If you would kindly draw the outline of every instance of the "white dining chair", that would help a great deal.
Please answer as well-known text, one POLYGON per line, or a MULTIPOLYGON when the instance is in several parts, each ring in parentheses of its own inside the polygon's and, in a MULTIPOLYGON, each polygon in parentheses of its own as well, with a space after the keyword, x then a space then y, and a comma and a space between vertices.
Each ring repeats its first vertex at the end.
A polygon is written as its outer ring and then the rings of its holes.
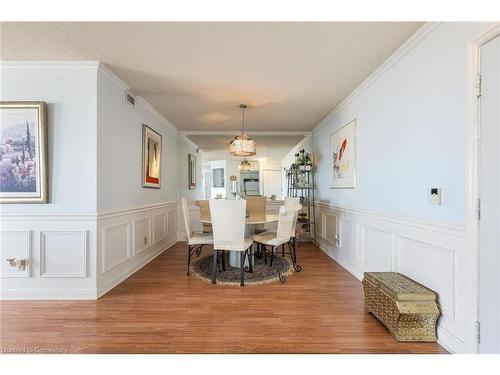
MULTIPOLYGON (((299 197, 287 197, 285 199, 284 206, 287 210, 295 212, 293 227, 292 225, 290 236, 290 240, 288 243, 289 250, 290 252, 290 256, 292 260, 293 266, 296 272, 301 272, 301 266, 297 263, 296 248, 296 226, 299 212, 302 208, 299 197)), ((285 255, 284 245, 282 248, 282 257, 286 256, 285 255)))
MULTIPOLYGON (((276 253, 280 245, 284 248, 284 244, 289 242, 291 237, 292 227, 294 224, 294 218, 297 213, 293 210, 287 209, 285 206, 281 206, 279 210, 278 226, 276 232, 270 231, 253 235, 253 241, 263 246, 264 253, 266 253, 266 247, 271 246, 271 253, 270 265, 271 267, 274 259, 277 261, 277 257, 276 253)), ((282 274, 282 270, 278 267, 277 269, 279 278, 282 283, 286 282, 286 277, 282 274)))
POLYGON ((191 257, 195 252, 198 257, 201 253, 202 249, 204 245, 209 245, 213 244, 213 238, 212 234, 208 233, 197 233, 192 230, 189 213, 188 204, 186 199, 182 197, 182 206, 185 228, 187 237, 186 240, 188 247, 188 256, 187 275, 191 274, 190 273, 190 267, 191 257))
POLYGON ((252 244, 252 238, 245 238, 245 224, 246 200, 219 200, 211 199, 209 202, 210 206, 214 244, 214 255, 212 275, 212 283, 216 284, 217 260, 219 252, 228 250, 240 252, 240 285, 244 287, 245 259, 247 256, 250 264, 251 256, 250 251, 252 244))

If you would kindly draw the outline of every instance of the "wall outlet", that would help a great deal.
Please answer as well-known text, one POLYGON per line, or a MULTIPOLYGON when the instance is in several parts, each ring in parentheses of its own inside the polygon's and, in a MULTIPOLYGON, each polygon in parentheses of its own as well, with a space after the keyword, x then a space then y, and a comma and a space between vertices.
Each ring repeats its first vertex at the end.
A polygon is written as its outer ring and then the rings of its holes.
POLYGON ((430 200, 431 204, 436 205, 441 205, 441 188, 431 188, 430 191, 430 200))

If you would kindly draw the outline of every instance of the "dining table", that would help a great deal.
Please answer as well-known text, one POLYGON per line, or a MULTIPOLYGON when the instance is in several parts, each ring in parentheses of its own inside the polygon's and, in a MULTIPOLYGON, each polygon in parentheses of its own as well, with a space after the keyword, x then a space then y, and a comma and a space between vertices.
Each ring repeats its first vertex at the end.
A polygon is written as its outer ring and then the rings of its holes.
MULTIPOLYGON (((259 225, 273 223, 278 222, 278 214, 267 214, 265 215, 257 215, 253 216, 251 215, 245 218, 245 237, 253 238, 254 231, 255 225, 259 225)), ((233 267, 240 268, 240 257, 243 252, 237 251, 229 251, 229 264, 233 267)), ((201 219, 201 222, 207 224, 212 224, 211 219, 201 219)), ((245 262, 245 266, 248 266, 248 258, 245 262)), ((253 264, 253 258, 252 261, 253 264)))

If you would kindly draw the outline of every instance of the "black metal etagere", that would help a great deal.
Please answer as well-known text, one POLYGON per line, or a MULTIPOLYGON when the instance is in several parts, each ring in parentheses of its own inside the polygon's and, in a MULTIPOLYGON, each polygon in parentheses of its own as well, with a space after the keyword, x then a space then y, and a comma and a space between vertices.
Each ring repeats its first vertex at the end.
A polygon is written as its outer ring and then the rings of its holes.
POLYGON ((297 222, 297 232, 296 237, 298 242, 309 242, 311 241, 316 244, 314 193, 314 166, 310 165, 304 165, 298 166, 294 164, 286 171, 287 181, 287 197, 299 197, 302 207, 297 222))

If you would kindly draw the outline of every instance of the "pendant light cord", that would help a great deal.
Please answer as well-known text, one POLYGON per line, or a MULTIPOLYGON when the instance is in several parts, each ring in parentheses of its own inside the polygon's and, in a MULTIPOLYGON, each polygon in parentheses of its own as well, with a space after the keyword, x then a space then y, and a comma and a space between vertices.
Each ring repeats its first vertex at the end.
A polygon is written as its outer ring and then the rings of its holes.
POLYGON ((245 108, 242 108, 242 134, 246 134, 244 133, 245 131, 245 108))

